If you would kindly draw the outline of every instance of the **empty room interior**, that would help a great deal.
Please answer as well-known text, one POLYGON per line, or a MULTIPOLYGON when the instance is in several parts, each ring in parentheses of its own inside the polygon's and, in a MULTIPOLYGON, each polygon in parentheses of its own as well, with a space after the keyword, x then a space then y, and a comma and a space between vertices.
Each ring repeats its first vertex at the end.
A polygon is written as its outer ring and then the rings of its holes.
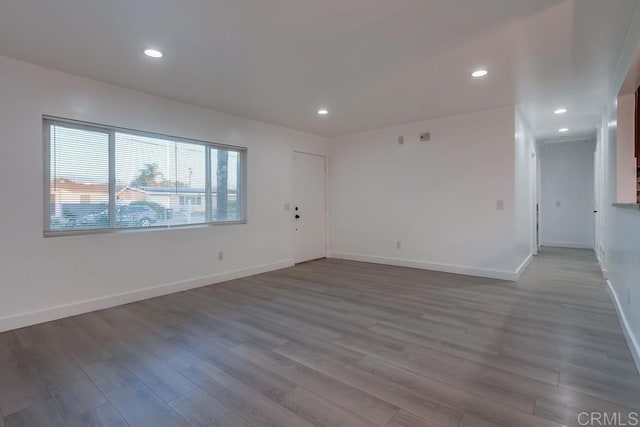
POLYGON ((0 427, 161 427, 165 426, 490 427, 640 426, 640 2, 636 0, 111 0, 1 0, 0 9, 0 427))

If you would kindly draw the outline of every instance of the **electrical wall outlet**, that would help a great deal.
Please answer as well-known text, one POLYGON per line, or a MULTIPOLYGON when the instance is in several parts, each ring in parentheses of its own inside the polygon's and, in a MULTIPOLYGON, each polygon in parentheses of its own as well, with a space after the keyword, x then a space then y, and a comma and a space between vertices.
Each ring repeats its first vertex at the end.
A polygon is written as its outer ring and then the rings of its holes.
POLYGON ((497 200, 496 203, 496 209, 499 210, 504 210, 504 201, 502 200, 497 200))
POLYGON ((404 145, 404 136, 399 136, 398 139, 398 145, 404 145))
POLYGON ((402 249, 402 245, 401 241, 397 241, 396 243, 396 247, 398 250, 402 249))
POLYGON ((431 137, 430 132, 425 132, 420 134, 420 141, 425 142, 427 142, 431 140, 431 137))
POLYGON ((224 259, 224 253, 223 251, 219 251, 218 254, 218 261, 223 261, 224 259))

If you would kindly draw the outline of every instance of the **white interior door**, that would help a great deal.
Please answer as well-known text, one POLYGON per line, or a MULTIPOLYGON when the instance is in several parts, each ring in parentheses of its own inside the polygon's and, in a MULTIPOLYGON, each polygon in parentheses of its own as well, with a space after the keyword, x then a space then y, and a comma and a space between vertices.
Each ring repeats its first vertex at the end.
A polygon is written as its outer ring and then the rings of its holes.
POLYGON ((326 197, 325 186, 326 160, 324 156, 314 155, 298 152, 294 152, 293 159, 293 209, 295 262, 298 263, 326 257, 326 197))
POLYGON ((599 261, 602 263, 601 254, 601 233, 600 224, 601 214, 600 210, 601 202, 600 194, 601 189, 600 182, 600 165, 599 161, 600 147, 600 143, 597 141, 596 150, 594 157, 594 250, 595 250, 599 261))

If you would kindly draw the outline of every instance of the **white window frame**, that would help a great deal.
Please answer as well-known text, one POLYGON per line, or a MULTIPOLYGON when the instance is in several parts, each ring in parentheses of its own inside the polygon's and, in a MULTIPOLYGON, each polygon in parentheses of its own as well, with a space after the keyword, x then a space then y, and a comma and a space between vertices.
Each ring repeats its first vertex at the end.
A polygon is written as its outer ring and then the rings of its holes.
POLYGON ((247 214, 247 164, 248 148, 235 146, 130 129, 44 115, 42 118, 43 134, 43 199, 44 237, 53 237, 90 234, 121 233, 203 227, 244 224, 248 223, 247 214), (196 224, 164 225, 154 225, 147 227, 116 227, 116 179, 115 136, 116 132, 168 140, 177 143, 181 142, 200 145, 210 148, 237 152, 239 157, 239 168, 237 188, 237 208, 240 214, 240 219, 228 221, 216 221, 212 214, 212 170, 210 150, 205 150, 205 177, 206 181, 204 201, 206 214, 204 223, 196 224), (109 218, 110 224, 108 228, 67 230, 52 230, 50 213, 51 191, 51 161, 50 132, 51 126, 56 124, 67 127, 105 133, 109 136, 109 218))

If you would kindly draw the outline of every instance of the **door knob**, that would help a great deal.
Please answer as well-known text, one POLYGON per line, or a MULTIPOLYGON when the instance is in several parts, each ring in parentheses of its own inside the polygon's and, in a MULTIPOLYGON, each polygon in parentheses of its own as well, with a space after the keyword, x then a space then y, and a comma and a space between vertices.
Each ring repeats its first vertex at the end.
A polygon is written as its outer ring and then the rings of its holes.
POLYGON ((301 216, 296 214, 295 217, 297 219, 301 218, 299 217, 301 216))

